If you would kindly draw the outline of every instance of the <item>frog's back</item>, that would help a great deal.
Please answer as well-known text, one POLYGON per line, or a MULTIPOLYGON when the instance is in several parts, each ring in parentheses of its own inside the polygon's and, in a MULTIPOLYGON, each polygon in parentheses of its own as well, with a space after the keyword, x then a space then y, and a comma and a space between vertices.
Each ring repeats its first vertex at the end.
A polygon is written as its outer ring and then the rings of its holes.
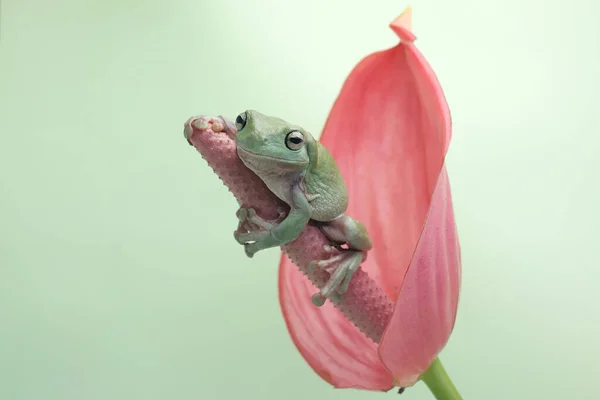
POLYGON ((311 164, 309 170, 304 179, 304 183, 307 194, 312 199, 310 202, 312 210, 311 217, 314 220, 323 222, 330 221, 345 213, 348 205, 348 195, 346 186, 340 171, 330 152, 319 142, 317 160, 311 164))

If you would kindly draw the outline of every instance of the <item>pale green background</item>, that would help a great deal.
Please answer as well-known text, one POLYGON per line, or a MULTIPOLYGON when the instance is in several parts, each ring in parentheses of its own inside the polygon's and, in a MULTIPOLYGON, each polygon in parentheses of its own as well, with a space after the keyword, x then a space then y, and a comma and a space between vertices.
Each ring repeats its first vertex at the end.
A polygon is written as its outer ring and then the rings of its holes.
MULTIPOLYGON (((191 114, 224 114, 231 117, 249 107, 294 121, 318 133, 347 73, 364 55, 397 43, 387 25, 407 4, 400 1, 218 1, 188 0, 152 1, 2 0, 0 50, 0 400, 317 399, 432 398, 422 383, 402 395, 333 390, 310 370, 288 337, 277 301, 277 250, 261 253, 249 261, 233 240, 236 202, 196 152, 182 139, 182 124, 191 114)), ((466 399, 599 399, 596 389, 600 372, 600 270, 598 263, 600 122, 597 97, 600 86, 600 4, 596 1, 413 1, 417 43, 435 69, 445 89, 454 116, 454 137, 448 159, 464 256, 463 289, 456 329, 441 358, 466 399)))

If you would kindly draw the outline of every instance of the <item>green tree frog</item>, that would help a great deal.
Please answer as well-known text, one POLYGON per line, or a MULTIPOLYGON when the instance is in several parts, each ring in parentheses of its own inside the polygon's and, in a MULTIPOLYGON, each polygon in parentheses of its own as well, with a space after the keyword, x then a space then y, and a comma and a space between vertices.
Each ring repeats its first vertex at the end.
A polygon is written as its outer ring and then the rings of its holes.
POLYGON ((284 245, 296 239, 311 219, 331 241, 333 246, 327 246, 326 251, 338 253, 325 260, 314 261, 311 268, 323 268, 331 274, 328 282, 318 295, 313 297, 313 302, 320 307, 328 297, 336 300, 347 291, 351 278, 373 245, 363 224, 345 214, 348 204, 348 192, 338 167, 330 152, 308 132, 279 118, 264 115, 254 110, 247 110, 237 116, 235 123, 236 133, 235 138, 238 155, 244 164, 257 175, 276 196, 290 206, 289 214, 274 221, 267 221, 258 216, 253 209, 241 207, 237 214, 242 226, 250 226, 256 229, 238 230, 233 234, 237 242, 244 245, 247 256, 251 257, 260 250, 284 245))

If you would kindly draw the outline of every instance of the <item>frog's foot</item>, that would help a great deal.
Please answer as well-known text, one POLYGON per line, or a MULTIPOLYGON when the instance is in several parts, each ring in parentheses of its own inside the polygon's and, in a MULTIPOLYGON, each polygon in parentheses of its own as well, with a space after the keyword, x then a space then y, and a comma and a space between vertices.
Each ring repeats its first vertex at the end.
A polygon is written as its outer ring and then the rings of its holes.
POLYGON ((277 219, 273 220, 266 220, 257 215, 255 210, 252 208, 240 207, 236 214, 239 220, 237 229, 234 233, 234 237, 237 242, 243 245, 247 256, 251 258, 258 251, 270 247, 272 239, 270 231, 284 219, 286 214, 284 209, 280 208, 278 210, 279 215, 277 219))
POLYGON ((323 269, 327 270, 327 267, 340 261, 341 259, 341 255, 340 253, 342 249, 333 245, 324 245, 323 249, 330 257, 324 260, 315 260, 311 261, 308 265, 309 269, 313 272, 318 269, 323 269))
POLYGON ((257 215, 256 211, 252 208, 240 207, 236 213, 239 221, 238 230, 245 230, 248 232, 259 230, 270 230, 281 222, 285 217, 285 210, 282 208, 278 208, 277 211, 279 215, 275 220, 267 220, 257 215))
MULTIPOLYGON (((312 302, 317 306, 322 306, 328 297, 333 301, 340 301, 340 296, 346 293, 352 277, 364 259, 365 253, 361 251, 347 250, 341 250, 338 254, 331 257, 329 259, 313 262, 308 266, 311 268, 323 269, 331 274, 330 278, 323 288, 317 293, 312 296, 312 302)), ((338 250, 334 248, 332 252, 338 250)))
POLYGON ((184 125, 184 136, 188 143, 193 146, 192 139, 194 132, 211 130, 216 133, 225 131, 229 135, 234 136, 236 132, 230 133, 232 123, 229 121, 221 117, 214 117, 203 115, 189 118, 184 125))
POLYGON ((261 227, 253 222, 249 217, 250 211, 249 213, 250 208, 240 207, 236 213, 236 217, 238 218, 238 226, 236 232, 242 233, 246 233, 261 230, 261 227))

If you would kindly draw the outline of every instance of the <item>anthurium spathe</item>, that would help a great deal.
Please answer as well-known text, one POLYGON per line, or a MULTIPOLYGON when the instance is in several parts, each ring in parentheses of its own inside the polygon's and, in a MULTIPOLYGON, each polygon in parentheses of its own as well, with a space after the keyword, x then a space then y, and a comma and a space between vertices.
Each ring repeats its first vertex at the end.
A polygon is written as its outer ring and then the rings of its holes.
POLYGON ((371 236, 374 247, 361 267, 382 289, 395 306, 380 343, 376 344, 362 335, 331 303, 316 309, 309 300, 314 287, 290 260, 283 254, 280 266, 280 302, 289 331, 299 351, 321 377, 337 387, 351 387, 374 390, 387 390, 394 386, 412 386, 427 369, 445 345, 454 326, 460 285, 460 254, 448 181, 444 161, 451 134, 450 115, 442 90, 431 68, 413 43, 415 37, 410 30, 410 9, 390 25, 402 40, 396 47, 368 56, 358 64, 348 77, 332 110, 320 140, 332 153, 347 183, 350 195, 348 213, 363 222, 371 236))
MULTIPOLYGON (((289 331, 300 352, 319 375, 338 388, 348 387, 384 391, 396 386, 409 387, 422 378, 438 398, 460 398, 436 357, 446 343, 454 325, 460 281, 460 256, 444 159, 450 139, 450 117, 444 97, 435 76, 412 42, 415 38, 410 31, 410 11, 391 24, 401 41, 396 47, 371 55, 362 61, 349 76, 332 110, 321 140, 330 150, 344 175, 350 196, 349 213, 364 222, 375 246, 352 279, 348 290, 341 299, 334 299, 318 309, 310 300, 316 288, 322 288, 329 279, 329 272, 310 266, 312 261, 325 259, 329 256, 324 246, 331 243, 319 228, 311 224, 307 225, 298 238, 282 246, 285 253, 280 266, 280 302, 289 331)), ((237 156, 235 140, 235 124, 221 117, 196 116, 186 122, 184 132, 186 138, 200 153, 244 208, 251 208, 263 219, 274 220, 285 206, 237 156)))

